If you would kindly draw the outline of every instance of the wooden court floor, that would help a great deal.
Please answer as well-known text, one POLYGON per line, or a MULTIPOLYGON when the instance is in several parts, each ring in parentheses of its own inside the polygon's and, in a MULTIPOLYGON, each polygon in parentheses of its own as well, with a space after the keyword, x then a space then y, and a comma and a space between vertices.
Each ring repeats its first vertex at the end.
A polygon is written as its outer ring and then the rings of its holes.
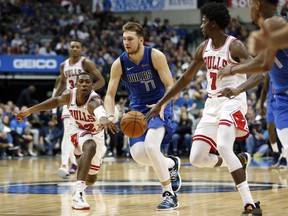
MULTIPOLYGON (((155 210, 156 205, 161 201, 161 188, 151 168, 138 165, 131 158, 105 158, 96 184, 87 189, 87 200, 91 206, 90 211, 76 211, 71 209, 71 189, 75 180, 75 175, 65 180, 58 177, 56 173, 60 163, 60 157, 36 157, 29 158, 6 160, 0 160, 0 215, 35 216, 80 216, 84 215, 103 216, 175 216, 181 215, 214 216, 229 216, 240 215, 243 207, 239 193, 235 191, 233 182, 226 168, 202 169, 191 166, 187 158, 182 158, 181 174, 183 182, 182 187, 178 193, 180 205, 177 210, 160 212, 155 210)), ((267 160, 252 161, 249 170, 249 180, 254 201, 260 201, 264 216, 288 215, 288 169, 272 169, 268 167, 271 161, 267 160)))

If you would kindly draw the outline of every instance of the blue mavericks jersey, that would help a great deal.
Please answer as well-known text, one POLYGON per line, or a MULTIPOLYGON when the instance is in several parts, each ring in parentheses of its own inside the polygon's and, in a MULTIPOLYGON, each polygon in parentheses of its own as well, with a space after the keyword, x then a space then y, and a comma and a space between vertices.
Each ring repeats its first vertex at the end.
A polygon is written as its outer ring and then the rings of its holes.
POLYGON ((288 90, 288 48, 283 49, 279 50, 278 50, 276 54, 274 66, 269 72, 271 81, 272 81, 275 95, 276 94, 283 93, 288 90))
POLYGON ((269 72, 271 81, 272 81, 273 85, 275 101, 273 109, 275 111, 273 111, 275 119, 276 128, 281 130, 284 128, 288 128, 288 48, 284 48, 286 49, 279 49, 276 54, 274 66, 269 72))
MULTIPOLYGON (((273 68, 269 71, 271 82, 272 80, 274 92, 276 94, 280 94, 285 93, 288 89, 288 48, 284 48, 286 49, 279 49, 276 54, 275 61, 274 59, 274 64, 273 68)), ((283 17, 275 12, 274 16, 278 16, 283 17)), ((282 18, 285 19, 285 17, 282 18)))
MULTIPOLYGON (((121 78, 124 83, 130 99, 130 107, 134 110, 139 111, 143 113, 147 113, 150 109, 145 106, 148 104, 156 104, 164 95, 166 90, 164 85, 161 80, 157 71, 153 66, 151 58, 151 54, 152 48, 144 46, 144 54, 142 60, 137 64, 130 60, 127 53, 125 51, 120 57, 122 69, 122 78, 121 78)), ((171 103, 166 106, 171 107, 171 103)))
POLYGON ((271 80, 271 77, 269 80, 269 86, 267 94, 267 97, 268 103, 271 103, 275 101, 274 94, 275 90, 274 92, 273 84, 271 80))
MULTIPOLYGON (((137 64, 130 60, 127 53, 125 51, 120 57, 122 69, 122 76, 121 78, 124 83, 130 99, 130 107, 134 110, 139 111, 145 114, 151 109, 145 106, 155 104, 163 97, 166 91, 164 84, 163 84, 157 71, 153 66, 151 57, 151 53, 152 49, 148 47, 144 46, 144 54, 142 60, 137 64)), ((161 126, 165 126, 165 134, 162 143, 166 144, 170 142, 172 138, 173 131, 171 123, 173 117, 172 102, 169 102, 165 108, 164 113, 164 121, 158 116, 153 120, 150 119, 148 122, 148 128, 157 128, 161 126)), ((147 132, 139 137, 129 139, 131 147, 138 142, 144 142, 147 132)))

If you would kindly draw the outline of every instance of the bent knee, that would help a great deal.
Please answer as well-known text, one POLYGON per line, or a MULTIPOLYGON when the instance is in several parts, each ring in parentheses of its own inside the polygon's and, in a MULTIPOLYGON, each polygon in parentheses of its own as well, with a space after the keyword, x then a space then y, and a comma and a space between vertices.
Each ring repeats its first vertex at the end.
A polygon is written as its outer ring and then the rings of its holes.
POLYGON ((202 158, 197 155, 193 154, 190 154, 189 161, 190 159, 190 162, 193 166, 201 168, 201 167, 205 167, 205 163, 204 163, 202 158))

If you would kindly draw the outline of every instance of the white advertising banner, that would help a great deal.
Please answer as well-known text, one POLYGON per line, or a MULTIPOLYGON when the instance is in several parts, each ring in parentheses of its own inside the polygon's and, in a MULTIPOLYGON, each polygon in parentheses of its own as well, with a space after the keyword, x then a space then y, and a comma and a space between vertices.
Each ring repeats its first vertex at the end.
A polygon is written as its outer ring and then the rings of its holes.
POLYGON ((197 0, 105 0, 108 1, 111 5, 111 10, 114 12, 119 12, 140 11, 146 11, 165 10, 174 10, 193 9, 197 9, 197 0))
MULTIPOLYGON (((230 5, 229 3, 229 5, 233 8, 244 8, 249 7, 249 0, 229 0, 230 5)), ((279 0, 279 1, 278 5, 280 6, 284 5, 286 0, 279 0)))
POLYGON ((181 10, 186 9, 184 10, 189 9, 197 9, 197 0, 165 0, 164 10, 181 10))

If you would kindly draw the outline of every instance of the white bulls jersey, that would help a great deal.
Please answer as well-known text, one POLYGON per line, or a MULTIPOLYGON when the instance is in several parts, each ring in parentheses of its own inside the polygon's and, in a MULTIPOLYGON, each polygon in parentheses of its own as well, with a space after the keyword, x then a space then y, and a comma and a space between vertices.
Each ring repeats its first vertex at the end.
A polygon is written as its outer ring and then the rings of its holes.
POLYGON ((64 74, 67 79, 66 82, 66 89, 71 89, 75 88, 76 83, 77 75, 85 71, 82 65, 83 61, 85 58, 83 55, 76 64, 71 65, 70 61, 70 58, 66 60, 65 60, 64 64, 63 69, 64 74))
POLYGON ((77 88, 75 88, 71 90, 70 97, 70 101, 67 107, 72 118, 70 119, 72 120, 71 124, 76 127, 80 129, 85 130, 89 133, 93 134, 97 134, 103 130, 102 126, 101 128, 97 126, 98 121, 95 116, 90 114, 87 109, 89 101, 93 98, 99 98, 99 95, 93 91, 91 91, 90 95, 87 101, 84 105, 80 106, 77 105, 76 100, 76 92, 77 88))
POLYGON ((219 95, 222 90, 226 87, 233 87, 233 88, 237 87, 242 83, 246 81, 246 74, 236 74, 232 76, 227 76, 221 79, 222 80, 218 79, 218 72, 219 68, 222 68, 228 65, 234 65, 239 64, 231 58, 229 49, 230 45, 236 38, 232 36, 228 36, 226 39, 225 44, 221 47, 217 49, 213 47, 211 38, 208 40, 205 47, 204 47, 202 55, 207 68, 207 91, 208 95, 219 95))

